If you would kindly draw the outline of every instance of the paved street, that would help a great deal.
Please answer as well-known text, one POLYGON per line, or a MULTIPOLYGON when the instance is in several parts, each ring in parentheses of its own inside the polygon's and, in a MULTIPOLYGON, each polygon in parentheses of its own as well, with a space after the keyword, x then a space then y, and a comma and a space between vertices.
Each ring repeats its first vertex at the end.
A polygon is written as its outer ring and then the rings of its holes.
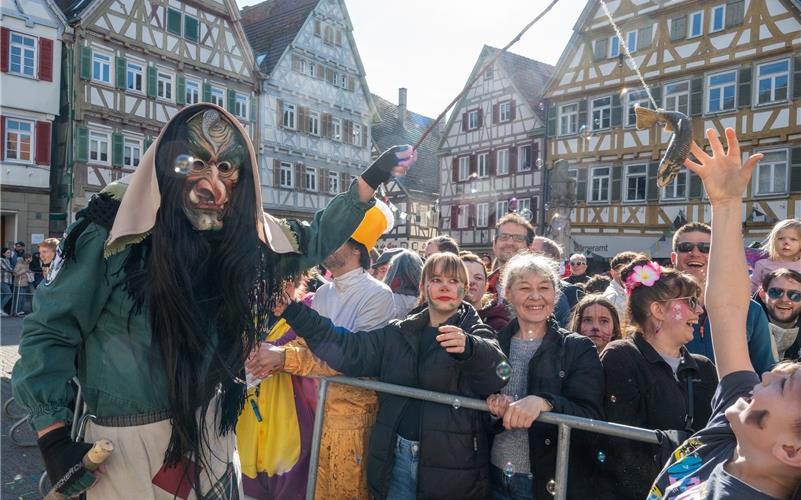
MULTIPOLYGON (((44 468, 37 447, 21 447, 11 442, 8 436, 10 428, 18 420, 3 413, 0 419, 2 420, 0 442, 2 458, 2 487, 0 495, 3 499, 28 499, 39 498, 37 485, 39 477, 44 468)), ((11 396, 10 374, 14 364, 18 357, 17 350, 22 327, 22 318, 1 318, 0 323, 0 367, 2 371, 0 385, 0 394, 3 406, 11 396)), ((34 435, 27 426, 23 425, 15 435, 21 440, 34 441, 34 435)), ((12 404, 10 409, 15 416, 23 411, 17 406, 12 404)))

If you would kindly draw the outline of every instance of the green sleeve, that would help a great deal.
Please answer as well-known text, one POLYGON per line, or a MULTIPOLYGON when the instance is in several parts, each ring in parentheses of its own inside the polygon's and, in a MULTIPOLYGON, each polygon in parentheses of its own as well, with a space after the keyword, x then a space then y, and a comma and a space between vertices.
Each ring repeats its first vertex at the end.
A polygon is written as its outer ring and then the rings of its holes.
POLYGON ((75 260, 66 259, 55 278, 48 285, 42 284, 34 295, 33 312, 25 318, 19 349, 20 358, 14 366, 12 377, 13 394, 17 401, 28 410, 32 427, 37 430, 44 428, 58 421, 71 422, 73 412, 69 406, 74 396, 70 381, 76 374, 76 357, 80 350, 84 337, 93 331, 110 293, 112 286, 106 272, 107 264, 103 257, 103 246, 107 231, 91 223, 78 239, 74 251, 75 260))
POLYGON ((318 211, 311 222, 288 221, 290 227, 297 237, 300 251, 300 255, 283 255, 282 257, 299 259, 296 265, 298 270, 305 270, 318 264, 343 244, 353 233, 362 221, 367 210, 376 204, 373 199, 365 203, 359 201, 357 182, 353 181, 347 192, 335 196, 324 210, 318 211))

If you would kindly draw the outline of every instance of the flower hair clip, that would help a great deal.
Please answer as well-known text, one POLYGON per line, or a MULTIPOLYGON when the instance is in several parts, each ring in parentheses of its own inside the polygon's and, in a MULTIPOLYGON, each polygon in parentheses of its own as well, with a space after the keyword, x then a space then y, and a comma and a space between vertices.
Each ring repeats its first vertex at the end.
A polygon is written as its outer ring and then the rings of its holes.
POLYGON ((631 295, 632 291, 639 286, 643 285, 649 287, 653 286, 655 282, 659 280, 663 271, 661 267, 657 262, 650 261, 643 265, 635 266, 633 270, 626 279, 624 283, 625 287, 626 295, 631 295))

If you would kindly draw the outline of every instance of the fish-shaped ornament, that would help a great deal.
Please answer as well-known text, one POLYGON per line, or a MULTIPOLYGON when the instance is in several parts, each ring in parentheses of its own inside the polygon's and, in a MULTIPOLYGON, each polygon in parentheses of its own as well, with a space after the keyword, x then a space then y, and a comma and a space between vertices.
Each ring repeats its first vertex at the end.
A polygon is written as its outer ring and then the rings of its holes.
POLYGON ((657 124, 664 127, 665 132, 672 133, 665 155, 660 162, 657 174, 657 185, 661 188, 667 186, 680 171, 689 154, 693 134, 692 129, 691 119, 682 113, 660 109, 654 110, 637 105, 635 105, 636 129, 644 129, 657 124))

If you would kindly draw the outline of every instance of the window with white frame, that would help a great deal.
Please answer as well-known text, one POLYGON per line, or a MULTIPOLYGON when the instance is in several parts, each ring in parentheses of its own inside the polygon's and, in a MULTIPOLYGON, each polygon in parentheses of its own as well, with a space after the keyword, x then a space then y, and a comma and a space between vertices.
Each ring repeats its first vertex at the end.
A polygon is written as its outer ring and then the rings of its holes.
POLYGON ((489 207, 488 203, 480 203, 476 205, 476 223, 477 227, 486 227, 488 224, 489 207))
POLYGON ((787 192, 788 180, 788 171, 787 150, 763 152, 764 158, 757 164, 755 195, 783 194, 787 192))
POLYGON ((195 104, 199 102, 200 96, 200 83, 197 81, 187 79, 185 82, 185 102, 187 105, 191 104, 195 104))
POLYGON ((690 13, 689 30, 688 38, 700 37, 703 33, 703 11, 698 11, 691 14, 690 13))
POLYGON ((757 104, 765 104, 786 101, 788 97, 789 67, 789 59, 760 64, 757 68, 757 104))
POLYGON ((296 129, 296 105, 289 103, 283 103, 283 128, 296 129))
POLYGON ((159 70, 157 72, 157 97, 162 99, 169 100, 173 100, 173 75, 165 71, 159 70))
POLYGON ((598 202, 609 201, 609 192, 611 180, 610 167, 596 167, 591 169, 591 181, 590 185, 591 189, 589 202, 598 202))
POLYGON ((526 145, 518 147, 518 163, 517 167, 519 171, 528 170, 531 168, 532 164, 531 149, 531 145, 526 145))
POLYGON ((305 186, 307 190, 313 191, 317 191, 317 172, 316 168, 310 167, 306 167, 305 172, 305 186))
POLYGON ((627 93, 627 104, 628 112, 626 126, 634 126, 636 122, 636 117, 634 109, 634 105, 647 106, 650 104, 648 93, 644 90, 632 90, 627 93))
POLYGON ((110 69, 111 65, 111 56, 97 51, 92 51, 92 80, 95 81, 110 84, 111 82, 111 73, 110 69))
POLYGON ((310 111, 308 115, 308 119, 307 128, 308 132, 313 135, 319 136, 320 134, 319 127, 320 129, 320 116, 319 112, 315 111, 310 111))
POLYGON ((142 64, 136 62, 128 61, 126 64, 126 85, 127 89, 136 92, 143 92, 143 76, 144 72, 142 64))
POLYGON ((352 140, 351 144, 358 146, 361 145, 362 139, 362 124, 353 123, 352 128, 352 140))
POLYGON ((734 110, 736 104, 735 97, 737 76, 735 71, 729 71, 721 73, 713 74, 707 77, 707 113, 713 113, 734 110))
POLYGON ((637 41, 638 31, 634 30, 630 31, 626 34, 626 45, 630 53, 636 52, 637 48, 637 41))
POLYGON ((487 80, 492 80, 494 76, 494 70, 493 72, 494 67, 490 66, 485 70, 484 75, 484 79, 487 80))
POLYGON ((616 36, 612 36, 609 40, 609 58, 617 58, 620 54, 620 39, 616 36))
POLYGON ((239 118, 244 120, 248 120, 248 107, 249 101, 248 96, 242 94, 236 93, 235 96, 235 103, 234 114, 239 118))
POLYGON ((610 128, 611 124, 611 96, 605 96, 607 97, 597 98, 592 100, 592 129, 595 130, 610 128))
POLYGON ((690 88, 689 81, 680 81, 682 82, 677 82, 666 84, 664 90, 664 109, 671 111, 676 111, 689 116, 689 104, 690 88))
POLYGON ((294 184, 293 179, 293 168, 291 164, 285 162, 281 162, 280 165, 279 181, 280 187, 292 188, 294 184))
POLYGON ((647 164, 626 165, 625 178, 625 182, 624 201, 630 202, 635 201, 645 201, 647 190, 647 164))
POLYGON ((504 200, 505 201, 497 201, 496 204, 496 220, 497 220, 504 216, 508 211, 508 201, 504 200))
POLYGON ((223 88, 217 87, 212 86, 210 90, 210 97, 211 103, 215 104, 221 107, 225 107, 225 92, 223 88))
POLYGON ((478 119, 479 115, 478 110, 473 110, 468 112, 468 129, 470 130, 477 129, 479 125, 478 124, 478 119))
POLYGON ((6 118, 5 125, 5 135, 4 140, 5 159, 26 162, 32 162, 33 126, 33 122, 18 119, 6 118))
POLYGON ((505 122, 511 120, 511 101, 505 101, 500 103, 499 108, 499 122, 505 122))
POLYGON ((338 85, 340 88, 347 89, 347 84, 348 78, 346 74, 343 73, 339 75, 339 78, 338 85))
POLYGON ((315 78, 316 78, 318 69, 317 64, 310 62, 309 62, 307 66, 307 70, 306 72, 310 77, 315 78))
POLYGON ((568 104, 559 106, 559 135, 564 135, 575 134, 577 130, 578 118, 578 103, 568 104))
POLYGON ((9 39, 10 43, 9 54, 9 73, 31 77, 35 77, 36 65, 36 39, 32 37, 11 31, 9 39))
POLYGON ((529 198, 522 198, 517 200, 517 211, 519 214, 522 213, 527 210, 531 212, 531 199, 529 198))
POLYGON ((141 141, 126 138, 124 141, 123 156, 123 166, 129 168, 134 168, 138 166, 140 161, 142 150, 141 141))
POLYGON ((666 200, 685 199, 687 196, 687 190, 688 178, 686 170, 681 170, 676 176, 673 181, 662 189, 662 198, 666 200))
POLYGON ((484 177, 488 177, 489 173, 488 157, 488 153, 480 153, 477 157, 477 173, 478 177, 482 178, 484 177))
POLYGON ((340 141, 342 140, 342 122, 340 118, 331 118, 331 137, 333 140, 340 141))
POLYGON ((509 173, 509 149, 501 149, 496 152, 496 171, 497 175, 505 175, 509 173))
POLYGON ((339 187, 340 177, 339 172, 329 171, 328 176, 328 193, 339 193, 340 188, 339 187))
POLYGON ((109 164, 109 134, 95 131, 89 131, 89 161, 94 163, 109 164))
POLYGON ((724 3, 723 5, 719 5, 712 8, 712 15, 710 21, 710 32, 714 32, 721 31, 725 28, 725 12, 726 6, 724 3))
POLYGON ((458 210, 458 219, 457 228, 467 228, 469 223, 469 205, 459 205, 458 210))
POLYGON ((465 156, 458 159, 458 163, 459 169, 458 178, 460 181, 467 180, 470 174, 469 167, 470 157, 465 156))

